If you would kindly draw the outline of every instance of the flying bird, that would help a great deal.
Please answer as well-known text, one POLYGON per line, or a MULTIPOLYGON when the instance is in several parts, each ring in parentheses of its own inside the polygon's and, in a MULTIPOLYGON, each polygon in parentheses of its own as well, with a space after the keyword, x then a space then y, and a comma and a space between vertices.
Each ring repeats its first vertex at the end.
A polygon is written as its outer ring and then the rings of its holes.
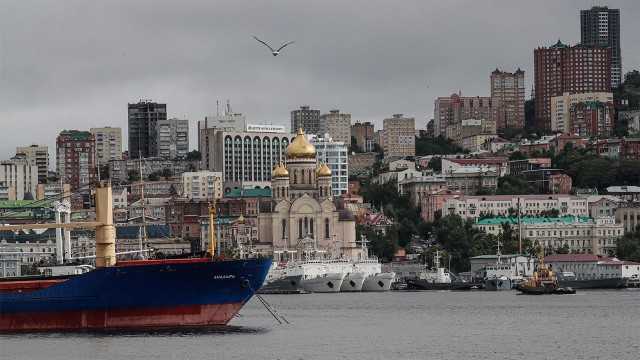
POLYGON ((267 47, 271 50, 273 56, 277 56, 283 48, 289 45, 294 43, 294 41, 291 41, 286 43, 281 46, 276 50, 273 48, 267 43, 259 39, 258 37, 254 36, 253 37, 253 38, 267 47))

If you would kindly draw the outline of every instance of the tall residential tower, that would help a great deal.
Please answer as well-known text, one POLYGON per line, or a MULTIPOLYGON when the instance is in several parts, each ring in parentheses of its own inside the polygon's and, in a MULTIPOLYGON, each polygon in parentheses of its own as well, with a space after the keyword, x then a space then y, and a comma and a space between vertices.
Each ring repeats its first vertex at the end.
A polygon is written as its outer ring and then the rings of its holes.
POLYGON ((622 78, 622 67, 620 37, 620 10, 595 6, 588 10, 581 10, 580 14, 581 32, 581 41, 582 45, 590 46, 609 47, 611 50, 611 87, 616 88, 621 84, 622 78))

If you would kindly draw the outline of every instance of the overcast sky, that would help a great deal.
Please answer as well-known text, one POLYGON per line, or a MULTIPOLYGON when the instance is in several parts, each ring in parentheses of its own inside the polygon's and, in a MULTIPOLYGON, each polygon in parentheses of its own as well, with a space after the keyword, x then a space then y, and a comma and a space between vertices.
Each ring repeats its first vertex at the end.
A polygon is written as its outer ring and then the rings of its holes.
POLYGON ((513 1, 449 1, 350 1, 212 1, 172 1, 0 0, 0 117, 1 125, 0 158, 12 157, 16 146, 37 143, 49 145, 54 167, 55 138, 61 129, 88 129, 93 126, 123 127, 123 143, 126 148, 127 104, 144 98, 167 104, 168 116, 192 120, 191 147, 196 147, 195 122, 216 111, 216 101, 230 99, 234 111, 245 113, 249 123, 289 124, 290 111, 305 103, 324 112, 336 108, 352 114, 352 120, 374 121, 378 126, 383 118, 399 112, 416 118, 416 127, 424 127, 433 112, 433 99, 461 90, 464 95, 489 95, 488 75, 496 67, 511 71, 519 67, 525 70, 528 98, 533 74, 533 48, 552 44, 559 39, 572 44, 579 41, 579 10, 598 4, 621 9, 623 70, 640 69, 640 1, 513 1), (276 57, 250 37, 255 35, 275 45, 293 39, 297 41, 276 57))

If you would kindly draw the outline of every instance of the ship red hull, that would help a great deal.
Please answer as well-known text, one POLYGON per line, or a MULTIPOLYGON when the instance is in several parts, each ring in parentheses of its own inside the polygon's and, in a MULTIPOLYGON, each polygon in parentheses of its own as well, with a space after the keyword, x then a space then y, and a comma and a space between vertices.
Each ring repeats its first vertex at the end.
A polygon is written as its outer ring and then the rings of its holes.
POLYGON ((225 325, 236 315, 244 303, 229 303, 227 304, 203 305, 194 305, 165 308, 153 308, 118 310, 92 310, 57 312, 38 312, 11 314, 4 314, 0 319, 0 328, 4 332, 44 331, 117 330, 137 330, 188 327, 219 326, 225 325))

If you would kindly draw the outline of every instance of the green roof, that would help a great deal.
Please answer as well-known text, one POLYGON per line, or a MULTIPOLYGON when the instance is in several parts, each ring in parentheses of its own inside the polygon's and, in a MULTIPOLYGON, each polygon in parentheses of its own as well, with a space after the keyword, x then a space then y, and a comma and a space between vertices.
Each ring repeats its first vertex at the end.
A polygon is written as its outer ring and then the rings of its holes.
POLYGON ((266 188, 264 189, 234 189, 226 193, 223 197, 230 198, 254 197, 272 197, 272 192, 270 188, 266 188))
POLYGON ((15 209, 38 208, 45 208, 51 206, 52 200, 46 200, 48 201, 40 200, 0 200, 0 209, 15 209))
MULTIPOLYGON (((567 216, 555 217, 537 217, 529 216, 521 217, 520 222, 522 224, 532 224, 555 223, 573 224, 574 223, 587 223, 592 220, 588 217, 581 217, 566 215, 567 216)), ((477 225, 500 225, 506 223, 513 225, 518 225, 518 217, 493 217, 482 219, 477 221, 477 225)))
POLYGON ((90 139, 92 135, 91 132, 86 131, 72 130, 63 130, 60 134, 60 136, 68 136, 72 138, 72 140, 86 140, 90 139))

